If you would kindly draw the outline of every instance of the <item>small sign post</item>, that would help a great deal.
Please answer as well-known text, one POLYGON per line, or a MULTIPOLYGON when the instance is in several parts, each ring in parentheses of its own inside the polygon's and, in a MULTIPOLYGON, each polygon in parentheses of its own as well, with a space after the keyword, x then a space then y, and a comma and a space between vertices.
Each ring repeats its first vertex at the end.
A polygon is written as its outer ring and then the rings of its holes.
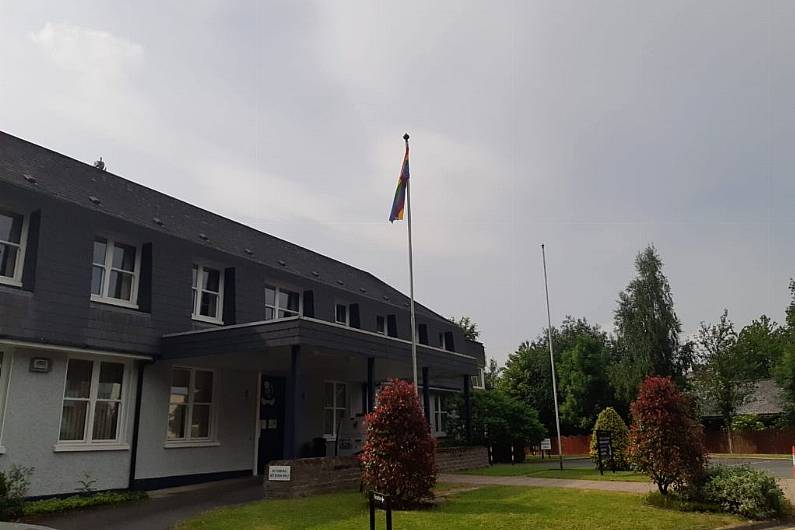
POLYGON ((601 430, 597 430, 596 433, 597 440, 596 441, 598 461, 600 475, 603 475, 605 462, 610 461, 612 471, 615 473, 615 469, 612 446, 612 436, 610 431, 601 430))
POLYGON ((543 461, 544 453, 546 450, 548 455, 552 448, 551 438, 546 438, 541 441, 540 446, 541 456, 543 461))
POLYGON ((376 530, 375 517, 376 509, 380 509, 386 511, 386 530, 392 530, 392 509, 389 495, 375 492, 371 492, 369 498, 370 524, 370 530, 376 530))

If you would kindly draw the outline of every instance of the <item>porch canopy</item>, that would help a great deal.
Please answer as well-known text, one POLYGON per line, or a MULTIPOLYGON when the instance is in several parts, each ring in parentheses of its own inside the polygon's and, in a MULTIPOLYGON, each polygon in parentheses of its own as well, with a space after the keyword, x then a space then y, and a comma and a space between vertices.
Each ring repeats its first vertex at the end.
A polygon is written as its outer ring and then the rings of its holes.
MULTIPOLYGON (((175 360, 193 357, 261 353, 271 349, 299 346, 305 353, 323 351, 344 354, 355 354, 374 359, 384 359, 402 363, 411 362, 411 342, 406 340, 306 317, 299 316, 277 320, 242 324, 166 335, 162 338, 160 359, 175 360)), ((422 344, 417 344, 417 365, 419 371, 424 367, 431 369, 435 375, 450 377, 478 375, 482 364, 482 346, 473 342, 481 348, 480 354, 452 352, 422 344)))
MULTIPOLYGON (((166 335, 162 337, 160 360, 175 363, 201 362, 205 365, 230 368, 285 377, 286 387, 286 409, 285 457, 292 458, 298 454, 300 445, 317 435, 316 429, 300 424, 299 417, 307 418, 305 412, 322 409, 322 403, 314 407, 307 404, 321 379, 361 383, 361 409, 364 413, 373 409, 377 384, 392 378, 411 379, 411 341, 307 317, 297 316, 277 320, 233 325, 166 335)), ((484 363, 482 344, 472 342, 465 345, 473 351, 453 352, 422 344, 417 345, 418 382, 421 386, 423 406, 426 417, 430 421, 430 397, 432 391, 454 391, 463 393, 466 434, 471 437, 470 404, 471 376, 478 375, 484 363)))

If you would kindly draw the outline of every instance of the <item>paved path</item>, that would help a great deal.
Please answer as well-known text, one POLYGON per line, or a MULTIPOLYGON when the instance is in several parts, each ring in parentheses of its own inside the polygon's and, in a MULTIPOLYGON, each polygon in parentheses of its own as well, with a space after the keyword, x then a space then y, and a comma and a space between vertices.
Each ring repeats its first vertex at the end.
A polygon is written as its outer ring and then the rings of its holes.
POLYGON ((256 477, 221 481, 212 483, 150 492, 150 499, 117 506, 101 507, 33 519, 29 522, 48 526, 58 530, 167 530, 176 523, 200 513, 217 507, 238 504, 263 499, 263 492, 261 483, 256 477))
POLYGON ((778 478, 793 479, 793 465, 791 459, 773 459, 744 457, 710 456, 710 462, 713 463, 732 466, 735 465, 747 465, 753 468, 763 470, 778 478))
POLYGON ((439 482, 479 485, 533 486, 538 487, 550 487, 595 490, 634 493, 646 493, 656 490, 656 486, 650 483, 634 482, 557 479, 526 477, 521 476, 505 477, 453 474, 440 474, 438 478, 439 482))

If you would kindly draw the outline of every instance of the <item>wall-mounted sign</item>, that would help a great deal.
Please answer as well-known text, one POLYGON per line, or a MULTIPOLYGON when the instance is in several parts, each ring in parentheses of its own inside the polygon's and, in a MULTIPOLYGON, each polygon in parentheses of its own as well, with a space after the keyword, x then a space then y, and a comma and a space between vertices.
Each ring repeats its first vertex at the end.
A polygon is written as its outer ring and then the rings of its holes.
POLYGON ((50 371, 50 359, 46 358, 39 357, 31 358, 29 372, 46 373, 50 371))
POLYGON ((546 438, 541 441, 540 445, 540 449, 543 450, 551 451, 552 447, 551 440, 550 438, 546 438))
POLYGON ((291 481, 291 466, 280 466, 276 465, 274 466, 268 466, 268 481, 291 481))

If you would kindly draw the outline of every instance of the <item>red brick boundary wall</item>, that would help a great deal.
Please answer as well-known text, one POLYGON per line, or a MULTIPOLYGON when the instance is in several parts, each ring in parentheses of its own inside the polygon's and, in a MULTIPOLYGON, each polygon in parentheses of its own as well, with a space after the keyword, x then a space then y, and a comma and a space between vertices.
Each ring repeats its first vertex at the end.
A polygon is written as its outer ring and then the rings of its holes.
MULTIPOLYGON (((267 475, 267 468, 264 479, 264 497, 269 498, 289 498, 309 496, 318 494, 347 491, 359 491, 361 476, 359 463, 356 457, 321 457, 301 459, 272 461, 270 465, 291 467, 291 476, 289 481, 269 481, 267 475)), ((440 472, 448 472, 488 466, 488 450, 484 447, 453 447, 451 448, 439 448, 435 457, 440 472)))
POLYGON ((273 461, 269 465, 291 466, 291 481, 268 481, 267 468, 264 477, 264 497, 269 498, 288 498, 301 497, 319 494, 346 491, 359 491, 361 476, 359 463, 357 457, 322 457, 301 459, 273 461))
POLYGON ((489 465, 488 454, 488 449, 484 447, 444 447, 437 449, 436 458, 437 467, 440 473, 446 473, 468 469, 486 467, 489 465))

